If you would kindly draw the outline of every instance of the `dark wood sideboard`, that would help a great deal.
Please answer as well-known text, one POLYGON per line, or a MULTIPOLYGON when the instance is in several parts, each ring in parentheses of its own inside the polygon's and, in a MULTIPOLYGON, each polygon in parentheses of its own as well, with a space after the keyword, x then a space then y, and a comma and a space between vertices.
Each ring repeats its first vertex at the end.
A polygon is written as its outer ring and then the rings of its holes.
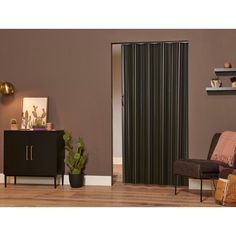
POLYGON ((57 175, 62 175, 62 186, 64 183, 64 176, 65 168, 64 161, 65 153, 63 136, 64 132, 63 130, 49 131, 24 131, 20 130, 14 131, 8 130, 4 132, 4 171, 5 179, 4 177, 5 187, 7 186, 7 176, 14 176, 14 182, 16 185, 16 177, 19 176, 46 177, 54 177, 54 186, 56 189, 57 183, 57 175))

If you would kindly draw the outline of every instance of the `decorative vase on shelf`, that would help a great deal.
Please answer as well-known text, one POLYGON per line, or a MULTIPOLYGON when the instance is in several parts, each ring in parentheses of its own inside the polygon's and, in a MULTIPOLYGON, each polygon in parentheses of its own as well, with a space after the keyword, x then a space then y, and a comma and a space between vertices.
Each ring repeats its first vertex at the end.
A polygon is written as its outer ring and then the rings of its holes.
POLYGON ((222 86, 222 81, 218 78, 212 78, 211 81, 211 86, 214 88, 218 88, 222 86))
POLYGON ((232 68, 232 66, 230 62, 225 62, 224 64, 224 68, 232 68))
POLYGON ((233 77, 229 80, 231 80, 231 85, 232 87, 236 87, 236 77, 233 77))

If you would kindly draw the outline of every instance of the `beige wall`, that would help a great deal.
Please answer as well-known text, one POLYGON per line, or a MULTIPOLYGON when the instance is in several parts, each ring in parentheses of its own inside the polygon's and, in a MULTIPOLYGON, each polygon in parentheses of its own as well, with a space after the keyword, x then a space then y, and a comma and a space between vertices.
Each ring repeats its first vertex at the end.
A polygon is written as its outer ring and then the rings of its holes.
MULTIPOLYGON (((121 45, 119 44, 114 44, 112 47, 112 66, 113 94, 113 157, 118 158, 122 158, 122 119, 121 94, 121 45)), ((118 160, 113 160, 116 161, 118 160)))
POLYGON ((226 60, 236 67, 236 30, 0 30, 0 80, 6 80, 11 82, 17 87, 15 97, 1 98, 0 107, 0 172, 2 172, 3 146, 3 130, 8 128, 8 122, 13 117, 20 118, 21 110, 21 96, 49 96, 49 120, 54 123, 57 129, 67 129, 73 132, 74 136, 81 135, 84 139, 89 155, 89 162, 87 166, 86 173, 93 175, 112 175, 112 105, 111 60, 111 42, 174 40, 189 40, 189 154, 191 158, 206 158, 211 137, 213 133, 225 130, 236 130, 235 122, 236 112, 234 108, 236 95, 210 96, 206 94, 205 87, 210 85, 214 67, 221 67, 226 60))

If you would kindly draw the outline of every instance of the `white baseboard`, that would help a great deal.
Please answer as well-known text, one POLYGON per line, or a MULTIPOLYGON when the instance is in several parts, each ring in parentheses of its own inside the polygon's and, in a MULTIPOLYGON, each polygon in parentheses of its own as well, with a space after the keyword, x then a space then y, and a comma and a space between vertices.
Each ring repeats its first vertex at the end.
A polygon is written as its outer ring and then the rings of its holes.
MULTIPOLYGON (((98 186, 112 186, 112 177, 110 176, 101 176, 85 175, 85 183, 83 183, 87 186, 93 186, 91 185, 98 186)), ((48 184, 53 185, 54 183, 54 178, 50 177, 23 177, 19 176, 18 178, 17 176, 17 183, 24 184, 48 184)), ((69 185, 69 177, 68 175, 64 175, 64 183, 65 185, 69 185)), ((14 183, 14 177, 9 176, 7 179, 7 183, 14 183)), ((0 177, 0 183, 4 183, 4 176, 1 172, 0 177)), ((61 184, 61 178, 59 175, 57 178, 57 183, 60 184, 61 184)))
POLYGON ((113 157, 113 164, 120 164, 121 166, 122 162, 122 157, 113 157))
MULTIPOLYGON (((85 185, 87 186, 91 185, 90 186, 94 185, 99 186, 112 186, 112 176, 96 176, 88 175, 86 176, 85 177, 85 185)), ((69 185, 69 179, 67 174, 68 182, 69 185)))
POLYGON ((0 183, 4 183, 4 176, 1 172, 0 175, 0 183))
MULTIPOLYGON (((200 190, 200 180, 198 179, 193 179, 189 178, 189 189, 196 190, 200 190)), ((213 180, 212 182, 212 180, 203 180, 203 184, 202 189, 205 190, 214 190, 213 180)))

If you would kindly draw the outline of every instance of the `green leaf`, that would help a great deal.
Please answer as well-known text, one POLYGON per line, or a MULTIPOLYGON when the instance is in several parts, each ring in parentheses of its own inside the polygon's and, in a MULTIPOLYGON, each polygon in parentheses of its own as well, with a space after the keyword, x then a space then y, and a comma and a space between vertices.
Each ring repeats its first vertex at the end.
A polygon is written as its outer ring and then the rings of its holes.
POLYGON ((79 138, 76 143, 76 144, 78 148, 79 149, 83 148, 84 145, 82 140, 83 139, 79 138))
POLYGON ((80 174, 81 171, 78 169, 72 169, 74 170, 70 173, 73 174, 80 174))
POLYGON ((81 159, 80 158, 80 154, 79 153, 75 153, 74 155, 74 159, 77 160, 81 159))
POLYGON ((65 131, 64 132, 63 138, 65 142, 67 142, 71 141, 71 134, 69 132, 65 131))

